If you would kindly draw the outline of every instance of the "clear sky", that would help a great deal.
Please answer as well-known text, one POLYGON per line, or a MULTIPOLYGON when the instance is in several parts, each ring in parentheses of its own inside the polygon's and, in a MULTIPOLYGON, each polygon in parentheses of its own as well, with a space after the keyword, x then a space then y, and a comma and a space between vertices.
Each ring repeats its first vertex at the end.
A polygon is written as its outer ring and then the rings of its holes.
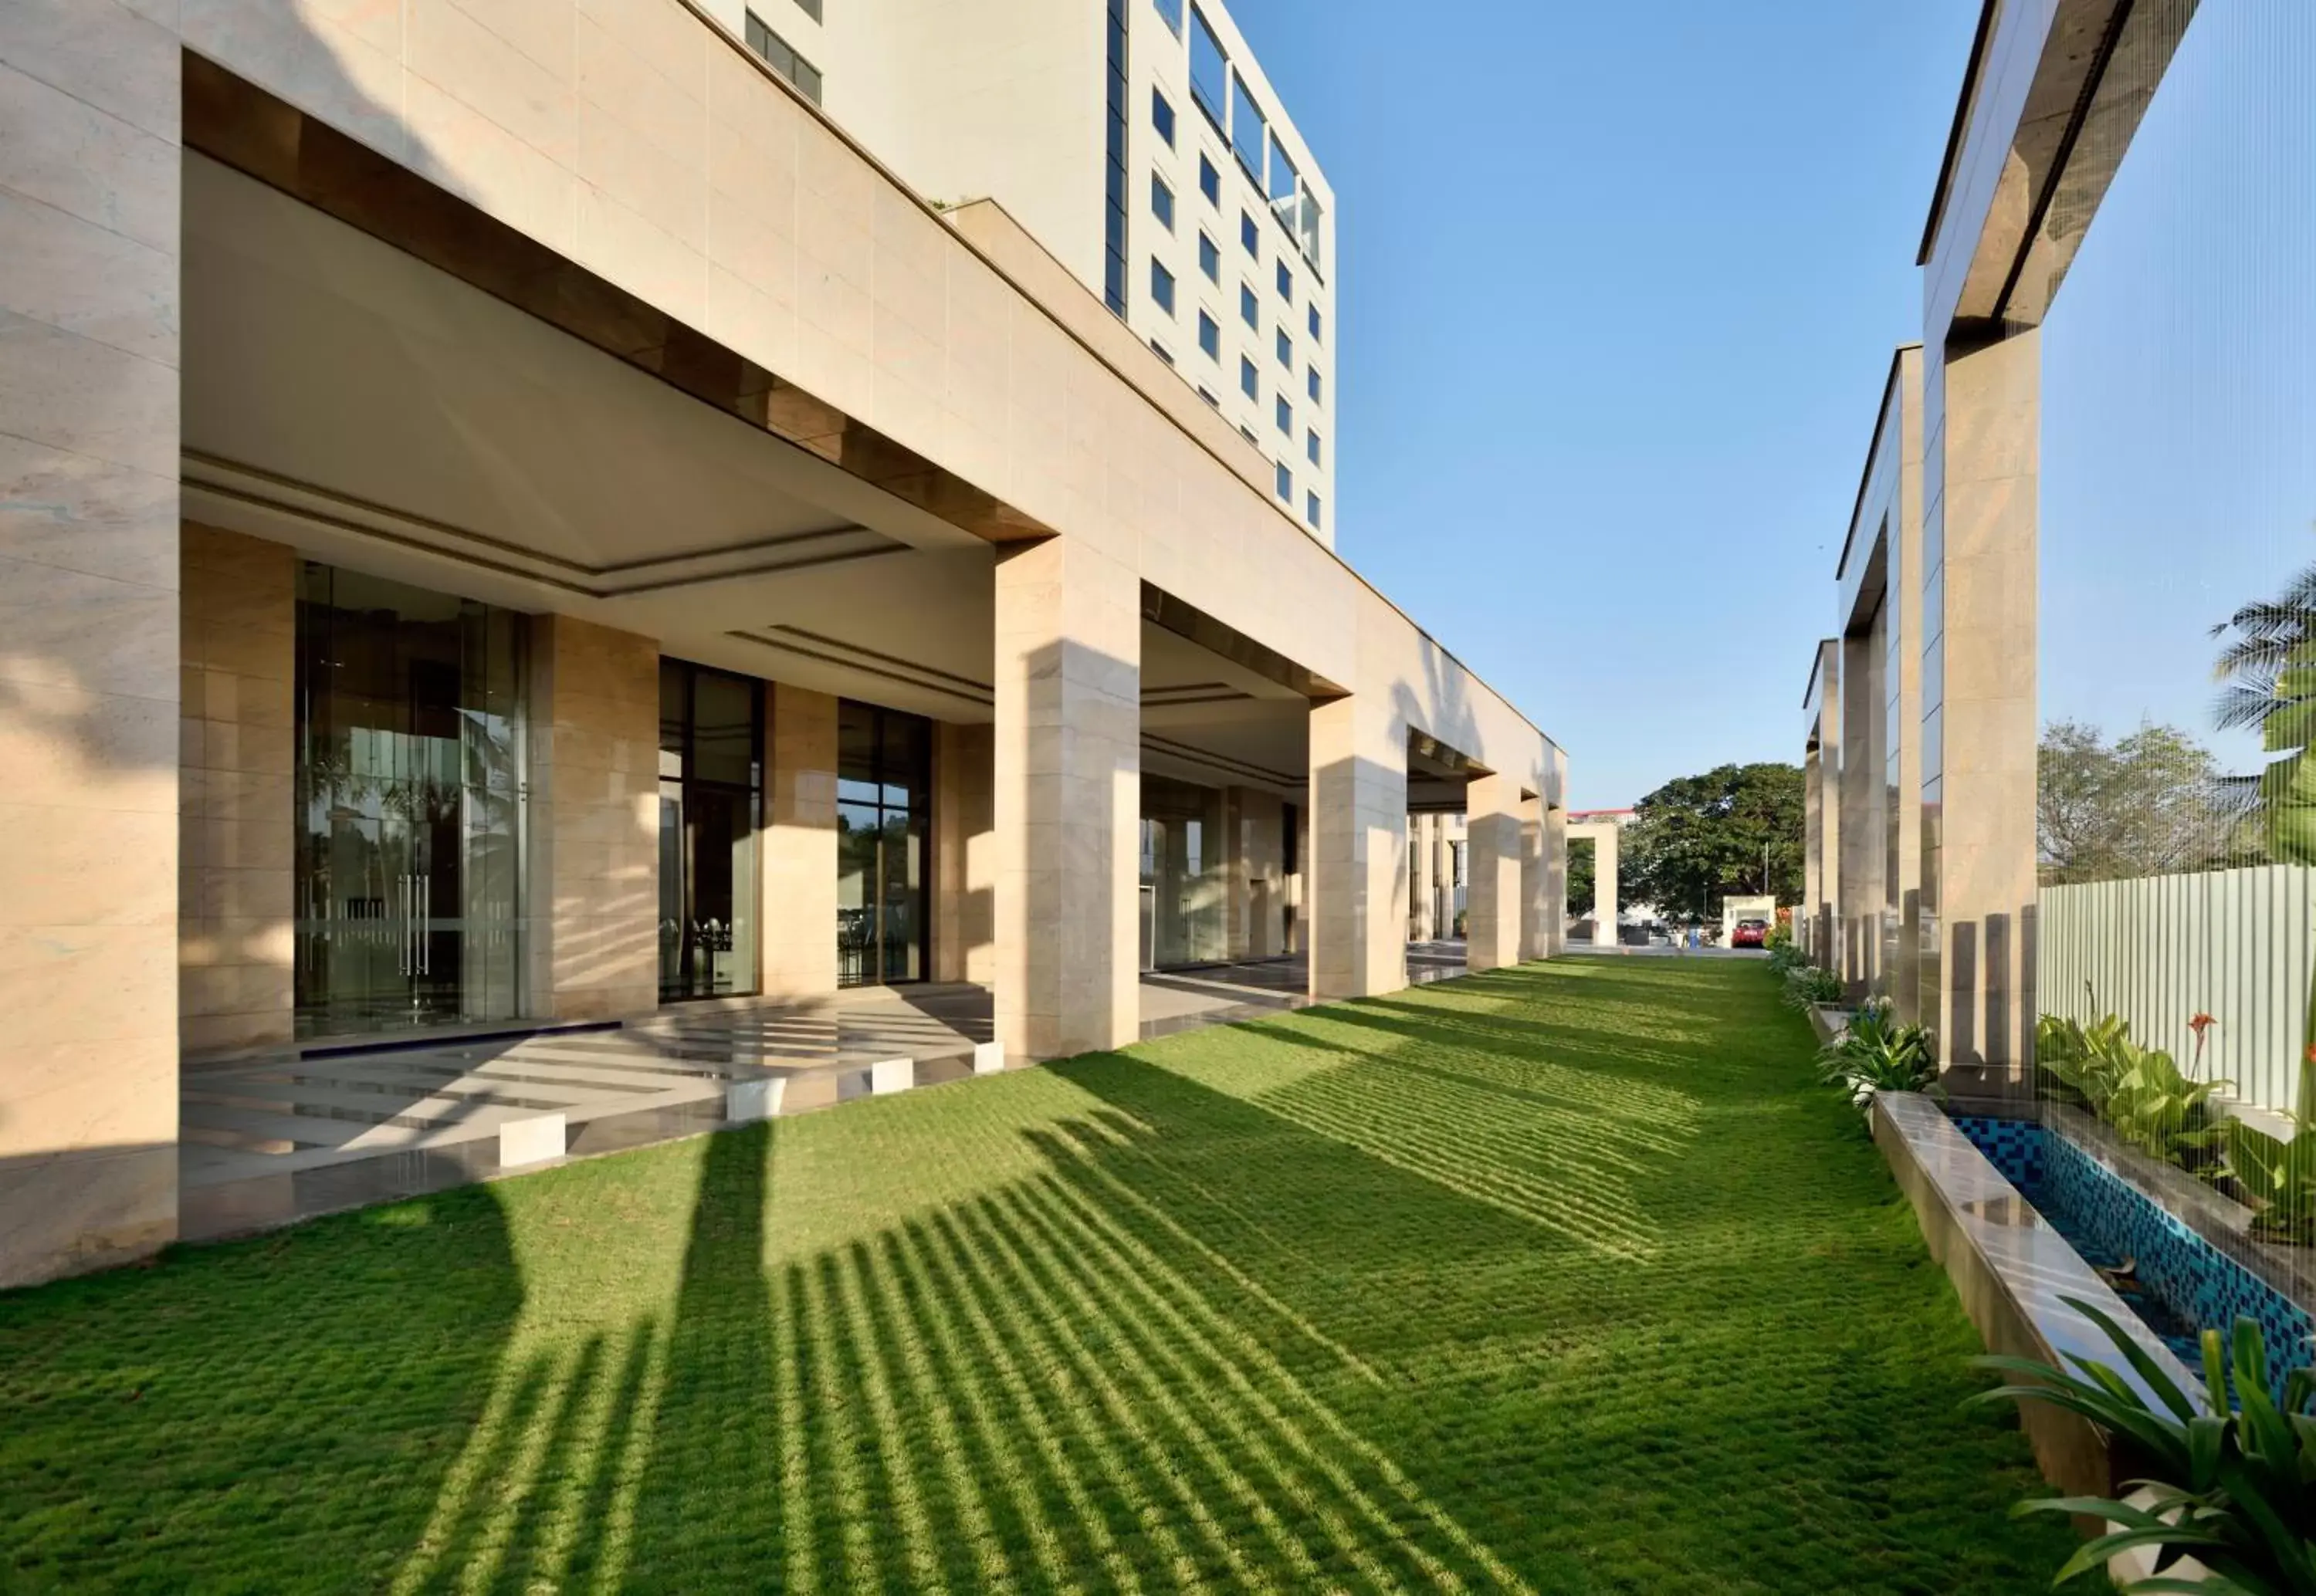
POLYGON ((1624 806, 1671 777, 1733 760, 1799 759, 1809 641, 1831 625, 1832 579, 1892 349, 1921 332, 1917 250, 1977 15, 1978 0, 1666 0, 1600 5, 1569 0, 1476 0, 1421 9, 1375 0, 1229 0, 1230 7, 1338 194, 1339 546, 1361 570, 1570 751, 1573 807, 1624 806))
POLYGON ((2263 757, 2254 738, 2214 731, 2211 627, 2249 600, 2270 597, 2316 558, 2316 10, 2304 0, 2226 0, 2200 8, 2044 325, 2041 696, 2045 718, 2077 717, 2116 733, 2148 717, 2196 735, 2233 771, 2255 769, 2263 757))

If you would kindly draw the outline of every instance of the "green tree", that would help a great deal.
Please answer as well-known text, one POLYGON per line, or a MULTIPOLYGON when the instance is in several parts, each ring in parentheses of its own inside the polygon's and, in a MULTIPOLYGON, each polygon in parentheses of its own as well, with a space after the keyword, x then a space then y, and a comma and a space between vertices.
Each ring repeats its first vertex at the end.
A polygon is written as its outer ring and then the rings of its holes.
POLYGON ((1570 844, 1565 894, 1565 901, 1571 913, 1581 918, 1591 913, 1595 895, 1597 847, 1588 839, 1578 839, 1570 844))
POLYGON ((2044 885, 2142 877, 2207 867, 2224 854, 2229 823, 2219 804, 2221 779, 2211 754, 2187 734, 2172 727, 2145 723, 2110 744, 2095 727, 2067 719, 2046 726, 2038 750, 2037 813, 2039 871, 2044 885))
POLYGON ((2316 762, 2309 754, 2316 740, 2316 564, 2295 576, 2276 599, 2246 605, 2212 632, 2227 640, 2215 663, 2215 677, 2223 686, 2215 717, 2223 729, 2258 729, 2271 760, 2260 774, 2223 778, 2219 789, 2224 805, 2249 822, 2246 829, 2272 862, 2316 864, 2316 762))
POLYGON ((1629 901, 1652 902, 1669 916, 1715 915, 1726 894, 1773 892, 1782 901, 1798 900, 1803 890, 1804 776, 1801 767, 1786 763, 1727 764, 1709 772, 1672 781, 1639 801, 1633 821, 1620 835, 1619 890, 1629 901))

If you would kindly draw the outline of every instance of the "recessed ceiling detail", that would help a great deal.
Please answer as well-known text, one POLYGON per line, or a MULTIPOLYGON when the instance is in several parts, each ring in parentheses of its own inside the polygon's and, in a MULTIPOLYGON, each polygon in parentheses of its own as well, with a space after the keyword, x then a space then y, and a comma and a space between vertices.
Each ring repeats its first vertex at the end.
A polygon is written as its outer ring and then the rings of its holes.
POLYGON ((593 565, 527 548, 446 521, 403 510, 257 467, 188 448, 181 457, 181 473, 190 505, 209 499, 436 555, 595 598, 615 598, 904 553, 908 545, 862 527, 847 524, 780 534, 661 557, 593 565))

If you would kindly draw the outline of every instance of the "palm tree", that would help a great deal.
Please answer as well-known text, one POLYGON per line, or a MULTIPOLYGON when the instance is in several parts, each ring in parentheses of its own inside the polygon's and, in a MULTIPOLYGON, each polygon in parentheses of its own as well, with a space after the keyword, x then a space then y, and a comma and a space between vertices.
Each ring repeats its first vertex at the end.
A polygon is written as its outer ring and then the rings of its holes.
POLYGON ((2222 729, 2258 729, 2271 759, 2260 774, 2221 778, 2218 794, 2230 811, 2244 817, 2264 838, 2268 858, 2281 863, 2316 864, 2316 760, 2308 757, 2316 740, 2316 564, 2298 573, 2276 599, 2245 605, 2211 633, 2228 639, 2214 664, 2214 678, 2224 685, 2215 705, 2215 719, 2222 729))

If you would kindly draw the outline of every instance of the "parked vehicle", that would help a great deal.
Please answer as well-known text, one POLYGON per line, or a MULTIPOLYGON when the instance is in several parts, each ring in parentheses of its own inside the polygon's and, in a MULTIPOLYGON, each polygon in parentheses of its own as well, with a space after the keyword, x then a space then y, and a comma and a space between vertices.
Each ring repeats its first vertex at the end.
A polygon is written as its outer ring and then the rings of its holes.
POLYGON ((1731 947, 1735 948, 1760 948, 1766 945, 1769 929, 1768 921, 1759 918, 1742 918, 1735 923, 1731 937, 1731 947))

